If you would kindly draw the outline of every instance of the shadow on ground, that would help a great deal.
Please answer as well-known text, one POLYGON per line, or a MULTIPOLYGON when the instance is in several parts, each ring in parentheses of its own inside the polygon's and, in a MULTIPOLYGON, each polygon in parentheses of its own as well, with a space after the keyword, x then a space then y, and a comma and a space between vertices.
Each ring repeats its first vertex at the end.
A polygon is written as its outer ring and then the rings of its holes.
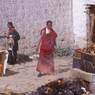
POLYGON ((18 56, 17 64, 22 64, 23 63, 30 62, 34 59, 30 59, 28 55, 20 54, 18 56))
POLYGON ((8 92, 6 93, 0 93, 0 95, 41 95, 39 93, 35 92, 31 92, 19 93, 8 92))
POLYGON ((14 75, 20 73, 18 72, 17 72, 7 69, 5 76, 8 76, 6 77, 14 75))
POLYGON ((54 72, 58 73, 56 74, 66 72, 70 70, 70 68, 68 68, 60 69, 62 68, 58 69, 54 72))

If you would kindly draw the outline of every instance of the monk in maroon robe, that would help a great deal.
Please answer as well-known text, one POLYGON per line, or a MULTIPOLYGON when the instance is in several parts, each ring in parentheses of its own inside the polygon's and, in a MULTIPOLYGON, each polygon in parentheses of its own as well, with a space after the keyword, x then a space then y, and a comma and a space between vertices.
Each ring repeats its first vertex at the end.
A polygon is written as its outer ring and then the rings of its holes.
POLYGON ((55 49, 56 44, 56 40, 57 34, 56 33, 52 28, 52 21, 47 21, 47 26, 41 30, 41 37, 38 47, 37 51, 38 49, 39 53, 39 57, 37 67, 37 71, 39 72, 39 76, 43 75, 44 74, 53 74, 54 72, 54 61, 53 56, 54 58, 53 54, 55 49))

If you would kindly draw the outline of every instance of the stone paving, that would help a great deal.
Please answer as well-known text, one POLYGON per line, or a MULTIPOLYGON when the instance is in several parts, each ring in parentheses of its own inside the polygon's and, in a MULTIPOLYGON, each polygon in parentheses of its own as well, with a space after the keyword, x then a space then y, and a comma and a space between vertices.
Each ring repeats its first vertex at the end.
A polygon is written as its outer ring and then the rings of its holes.
POLYGON ((72 67, 72 57, 68 56, 70 57, 62 57, 60 58, 56 57, 55 60, 55 75, 48 75, 40 77, 36 76, 38 75, 38 72, 36 70, 37 60, 33 60, 32 62, 28 62, 14 65, 15 66, 9 65, 8 64, 8 68, 6 76, 0 77, 0 92, 3 92, 7 90, 12 90, 12 91, 20 93, 32 91, 36 91, 36 89, 40 86, 45 84, 51 81, 55 80, 59 78, 65 78, 69 77, 70 70, 72 67))

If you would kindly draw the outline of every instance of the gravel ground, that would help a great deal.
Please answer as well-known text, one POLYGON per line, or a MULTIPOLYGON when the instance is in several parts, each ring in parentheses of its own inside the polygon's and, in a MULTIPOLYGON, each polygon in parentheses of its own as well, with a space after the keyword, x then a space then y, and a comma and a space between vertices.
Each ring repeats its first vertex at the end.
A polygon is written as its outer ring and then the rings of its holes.
POLYGON ((37 91, 35 90, 40 86, 45 84, 51 81, 55 80, 59 78, 67 78, 69 76, 70 72, 70 68, 72 68, 72 57, 68 56, 70 57, 62 57, 60 58, 56 57, 55 60, 55 75, 48 75, 40 77, 36 76, 38 75, 38 71, 37 73, 36 70, 37 60, 33 60, 32 62, 28 62, 14 65, 12 66, 13 65, 8 65, 8 69, 6 75, 7 76, 0 77, 0 92, 5 92, 6 90, 10 90, 14 92, 21 93, 33 91, 37 91))

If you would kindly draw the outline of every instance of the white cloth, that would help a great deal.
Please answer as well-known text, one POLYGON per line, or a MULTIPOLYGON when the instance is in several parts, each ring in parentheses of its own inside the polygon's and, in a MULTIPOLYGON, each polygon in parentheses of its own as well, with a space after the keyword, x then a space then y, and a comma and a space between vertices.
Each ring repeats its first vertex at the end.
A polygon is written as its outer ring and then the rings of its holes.
POLYGON ((50 32, 50 31, 47 27, 46 29, 46 34, 49 34, 50 32))
POLYGON ((5 54, 4 58, 5 56, 4 60, 5 58, 4 63, 3 74, 4 75, 5 75, 7 67, 7 63, 8 57, 8 51, 6 49, 5 54))
POLYGON ((2 59, 3 70, 2 75, 5 75, 7 66, 8 55, 8 51, 6 50, 1 50, 0 53, 3 53, 1 54, 2 58, 1 61, 2 59))

